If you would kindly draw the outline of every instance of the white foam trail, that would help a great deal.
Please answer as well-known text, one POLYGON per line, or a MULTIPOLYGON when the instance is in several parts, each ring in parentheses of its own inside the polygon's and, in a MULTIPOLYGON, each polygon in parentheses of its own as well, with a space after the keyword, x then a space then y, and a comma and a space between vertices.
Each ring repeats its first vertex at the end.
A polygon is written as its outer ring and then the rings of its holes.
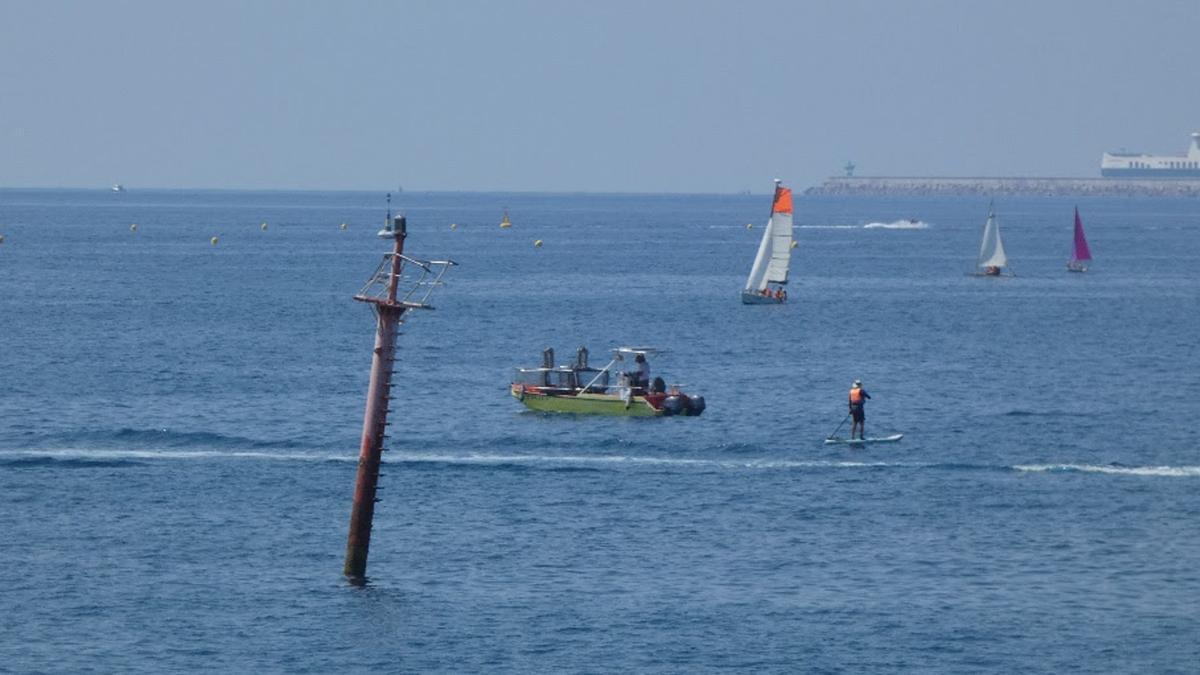
POLYGON ((1200 466, 1183 466, 1177 467, 1165 466, 1127 467, 1078 464, 1043 464, 1041 465, 1018 465, 1013 467, 1015 470, 1033 472, 1071 471, 1117 475, 1178 477, 1200 477, 1200 466))
MULTIPOLYGON (((735 460, 674 458, 613 455, 567 455, 415 454, 393 451, 385 455, 384 460, 390 463, 503 464, 527 464, 620 466, 672 466, 684 468, 759 469, 820 468, 846 468, 903 466, 895 463, 834 461, 806 461, 757 459, 735 460)), ((99 461, 128 459, 159 460, 248 459, 254 460, 319 462, 334 461, 357 462, 357 454, 310 453, 221 450, 191 450, 31 449, 0 451, 0 457, 27 458, 75 459, 99 461)))
POLYGON ((880 462, 812 461, 752 459, 740 460, 649 457, 616 455, 579 456, 565 455, 462 455, 398 454, 387 457, 392 462, 433 463, 516 464, 564 464, 587 465, 669 466, 697 468, 747 469, 828 468, 845 468, 902 466, 901 464, 880 462))
POLYGON ((864 229, 928 229, 929 225, 922 221, 898 220, 889 223, 877 222, 873 222, 863 225, 864 229))
POLYGON ((218 458, 299 461, 357 461, 357 455, 351 454, 341 455, 337 454, 289 453, 254 451, 200 450, 112 450, 86 449, 37 449, 24 450, 0 451, 0 457, 99 460, 110 460, 133 459, 156 460, 172 459, 193 460, 218 458))
POLYGON ((860 225, 856 224, 831 224, 799 225, 793 227, 800 229, 908 229, 912 230, 919 229, 929 229, 930 225, 923 221, 898 220, 886 223, 875 221, 860 225))
MULTIPOLYGON (((499 465, 503 464, 649 467, 656 466, 698 469, 745 470, 895 468, 937 468, 937 463, 810 460, 688 458, 617 455, 416 454, 395 450, 384 456, 388 463, 499 465)), ((50 449, 0 450, 0 457, 19 458, 79 459, 96 461, 129 459, 144 460, 195 460, 218 459, 316 462, 357 462, 357 453, 305 452, 272 452, 253 450, 212 450, 86 449, 59 448, 50 449)), ((1062 463, 1021 465, 1012 466, 1013 470, 1025 472, 1076 472, 1131 476, 1200 477, 1200 466, 1146 466, 1134 467, 1062 463)))

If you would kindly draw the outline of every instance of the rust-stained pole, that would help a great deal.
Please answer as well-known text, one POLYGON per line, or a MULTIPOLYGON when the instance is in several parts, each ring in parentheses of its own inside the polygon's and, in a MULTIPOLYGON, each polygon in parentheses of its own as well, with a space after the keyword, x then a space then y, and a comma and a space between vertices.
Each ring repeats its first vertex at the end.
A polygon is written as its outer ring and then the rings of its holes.
MULTIPOLYGON (((406 223, 403 216, 398 216, 390 226, 394 244, 386 295, 381 298, 355 297, 372 304, 376 311, 377 325, 365 412, 353 504, 343 573, 353 582, 364 583, 380 466, 385 440, 397 332, 401 318, 408 306, 397 301, 397 287, 402 268, 402 256, 406 232, 406 223)), ((380 236, 386 236, 387 228, 380 236)))

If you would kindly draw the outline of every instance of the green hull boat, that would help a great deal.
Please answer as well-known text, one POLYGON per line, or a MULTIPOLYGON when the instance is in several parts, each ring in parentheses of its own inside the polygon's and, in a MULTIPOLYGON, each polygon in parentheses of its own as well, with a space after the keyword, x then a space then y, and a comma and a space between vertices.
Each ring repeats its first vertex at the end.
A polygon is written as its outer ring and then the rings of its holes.
POLYGON ((639 417, 673 416, 698 416, 706 409, 703 397, 684 394, 677 386, 667 387, 661 377, 649 381, 646 355, 662 353, 650 348, 614 348, 614 358, 603 368, 588 367, 586 348, 580 347, 574 364, 554 366, 553 349, 544 350, 542 368, 519 368, 510 388, 511 395, 531 410, 560 413, 639 417), (634 355, 641 372, 618 372, 616 385, 610 385, 610 373, 630 355, 634 355))

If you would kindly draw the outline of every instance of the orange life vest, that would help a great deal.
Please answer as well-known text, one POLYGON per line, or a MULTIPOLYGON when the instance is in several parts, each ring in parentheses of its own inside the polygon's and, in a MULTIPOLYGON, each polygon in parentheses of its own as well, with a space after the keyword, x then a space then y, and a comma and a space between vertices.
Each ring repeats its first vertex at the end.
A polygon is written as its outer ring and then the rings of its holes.
POLYGON ((862 388, 852 388, 849 392, 849 400, 850 404, 855 405, 862 404, 863 400, 863 393, 862 388))

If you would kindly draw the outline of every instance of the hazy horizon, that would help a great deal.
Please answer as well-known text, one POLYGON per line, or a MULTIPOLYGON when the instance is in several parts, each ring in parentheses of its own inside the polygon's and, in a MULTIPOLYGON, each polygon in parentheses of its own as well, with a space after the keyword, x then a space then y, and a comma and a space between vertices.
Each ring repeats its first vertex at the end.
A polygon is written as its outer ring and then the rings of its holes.
POLYGON ((1187 64, 1200 63, 1200 3, 1158 1, 1104 8, 1085 2, 742 3, 520 2, 298 4, 282 2, 179 4, 141 1, 36 3, 0 2, 0 186, 15 188, 165 188, 475 192, 706 193, 767 192, 776 176, 797 189, 818 184, 853 160, 857 175, 1098 177, 1101 152, 1120 149, 1180 155, 1200 126, 1200 92, 1184 77, 1187 64))

